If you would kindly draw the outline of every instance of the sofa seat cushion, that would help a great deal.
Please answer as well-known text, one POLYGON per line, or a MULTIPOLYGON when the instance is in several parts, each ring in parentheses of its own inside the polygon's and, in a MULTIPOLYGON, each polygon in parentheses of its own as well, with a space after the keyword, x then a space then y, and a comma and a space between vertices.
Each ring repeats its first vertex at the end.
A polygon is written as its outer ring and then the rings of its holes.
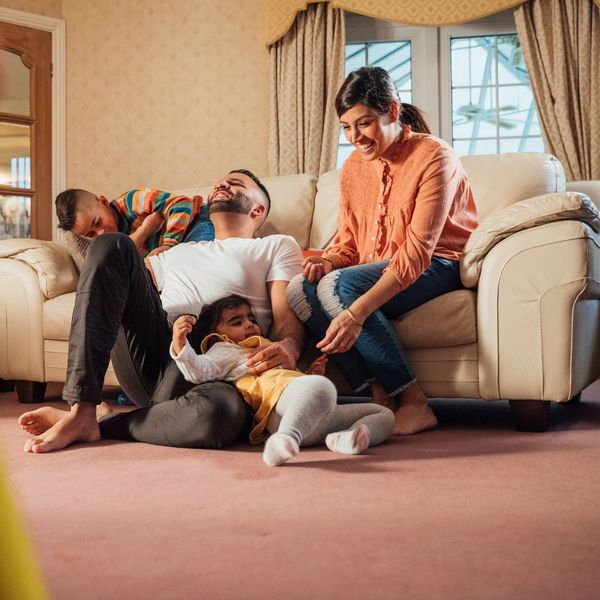
MULTIPOLYGON (((472 343, 477 340, 476 325, 476 294, 469 290, 457 290, 434 299, 392 321, 393 325, 405 349, 449 347, 472 343)), ((68 340, 75 297, 75 291, 57 297, 44 303, 44 340, 68 340)))
POLYGON ((44 340, 68 340, 69 336, 76 292, 63 294, 45 302, 43 306, 44 336, 44 340))
POLYGON ((477 342, 476 311, 476 294, 470 290, 457 290, 438 297, 408 312, 391 322, 405 349, 436 348, 457 346, 477 342))

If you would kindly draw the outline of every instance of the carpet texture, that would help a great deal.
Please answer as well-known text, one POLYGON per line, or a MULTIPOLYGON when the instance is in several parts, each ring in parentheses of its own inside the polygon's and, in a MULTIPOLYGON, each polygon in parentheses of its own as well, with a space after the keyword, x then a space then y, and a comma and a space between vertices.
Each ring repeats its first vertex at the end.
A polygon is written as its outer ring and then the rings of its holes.
MULTIPOLYGON (((362 456, 338 456, 323 448, 307 449, 282 468, 267 468, 262 462, 259 449, 241 445, 226 451, 175 449, 142 444, 105 441, 46 455, 23 454, 25 435, 16 425, 16 418, 30 406, 17 403, 14 393, 0 393, 0 431, 13 494, 28 527, 46 583, 55 599, 332 599, 435 599, 588 600, 599 597, 600 575, 600 387, 598 383, 587 389, 579 406, 552 406, 552 428, 542 435, 514 432, 508 404, 463 400, 432 400, 441 425, 437 430, 406 438, 396 438, 362 456)), ((49 390, 58 397, 60 387, 49 390)))

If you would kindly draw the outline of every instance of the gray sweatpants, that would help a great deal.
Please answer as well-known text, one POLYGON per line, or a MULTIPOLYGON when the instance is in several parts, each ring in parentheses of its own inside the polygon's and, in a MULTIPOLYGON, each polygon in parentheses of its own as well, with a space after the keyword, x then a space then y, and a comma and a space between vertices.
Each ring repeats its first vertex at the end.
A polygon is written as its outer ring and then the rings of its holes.
POLYGON ((394 424, 394 415, 389 409, 373 403, 364 403, 337 405, 337 391, 331 380, 319 375, 306 375, 292 380, 282 393, 270 416, 267 426, 269 433, 284 433, 295 439, 299 446, 307 446, 324 444, 327 434, 353 429, 364 423, 369 429, 371 446, 379 444, 386 440, 392 432, 394 424))

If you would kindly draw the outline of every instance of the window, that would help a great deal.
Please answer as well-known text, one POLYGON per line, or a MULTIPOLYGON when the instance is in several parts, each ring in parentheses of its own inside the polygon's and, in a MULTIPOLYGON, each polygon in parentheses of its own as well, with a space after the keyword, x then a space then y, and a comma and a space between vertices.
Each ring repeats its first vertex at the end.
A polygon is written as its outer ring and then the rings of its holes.
MULTIPOLYGON (((412 102, 424 111, 434 133, 453 145, 459 155, 544 150, 538 118, 511 11, 507 11, 466 25, 440 28, 415 28, 346 13, 346 73, 367 64, 381 66, 390 72, 396 80, 402 102, 412 102)), ((338 157, 339 168, 352 149, 341 132, 338 157)))

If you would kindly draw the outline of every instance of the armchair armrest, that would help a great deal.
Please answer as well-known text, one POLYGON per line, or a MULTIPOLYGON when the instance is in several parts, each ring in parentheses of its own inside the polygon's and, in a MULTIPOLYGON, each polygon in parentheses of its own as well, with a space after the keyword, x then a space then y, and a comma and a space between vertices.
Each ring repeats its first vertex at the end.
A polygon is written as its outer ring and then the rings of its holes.
POLYGON ((548 223, 565 220, 573 220, 585 222, 596 232, 600 231, 600 213, 594 203, 584 194, 573 192, 560 192, 533 197, 516 203, 492 214, 482 221, 478 227, 471 235, 466 245, 461 258, 461 279, 465 287, 476 287, 479 279, 483 262, 486 256, 494 246, 509 236, 524 230, 548 223))

